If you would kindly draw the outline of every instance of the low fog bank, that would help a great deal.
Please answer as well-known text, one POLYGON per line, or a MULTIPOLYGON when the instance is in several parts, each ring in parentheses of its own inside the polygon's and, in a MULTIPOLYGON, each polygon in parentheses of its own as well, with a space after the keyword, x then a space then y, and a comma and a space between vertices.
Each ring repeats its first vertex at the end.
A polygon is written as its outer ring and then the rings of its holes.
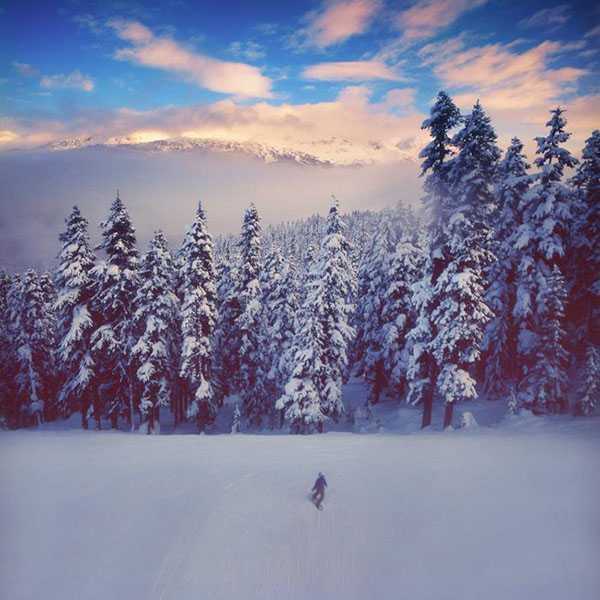
POLYGON ((420 193, 417 165, 411 162, 355 168, 302 166, 290 163, 265 163, 252 157, 195 152, 162 154, 150 154, 134 150, 92 148, 72 151, 27 153, 17 152, 0 154, 0 266, 11 271, 27 267, 46 268, 51 266, 58 251, 58 235, 63 229, 64 220, 73 205, 77 203, 90 223, 90 231, 94 244, 99 240, 98 224, 105 216, 118 188, 128 207, 137 230, 140 247, 144 248, 155 229, 162 228, 175 248, 180 242, 186 227, 192 220, 197 201, 202 198, 212 234, 236 232, 240 227, 243 208, 254 201, 265 225, 327 212, 331 194, 338 196, 343 212, 359 209, 379 209, 399 201, 414 202, 420 193))

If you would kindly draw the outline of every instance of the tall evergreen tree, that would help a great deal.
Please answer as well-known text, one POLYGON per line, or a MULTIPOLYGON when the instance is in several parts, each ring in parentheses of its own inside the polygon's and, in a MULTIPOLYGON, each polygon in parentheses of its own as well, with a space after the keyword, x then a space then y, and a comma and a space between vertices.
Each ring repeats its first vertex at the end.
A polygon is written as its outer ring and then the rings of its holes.
POLYGON ((544 320, 539 323, 536 361, 527 375, 524 383, 539 405, 549 412, 558 412, 562 410, 566 396, 568 356, 564 346, 565 337, 564 324, 564 308, 566 300, 566 289, 564 279, 558 265, 554 265, 551 273, 547 276, 538 294, 538 304, 544 306, 544 320))
POLYGON ((349 348, 354 332, 350 324, 356 283, 354 268, 350 260, 351 247, 344 234, 344 225, 339 215, 337 201, 333 202, 328 216, 326 234, 322 241, 318 259, 304 281, 306 292, 295 328, 291 353, 291 376, 285 388, 285 393, 277 401, 276 408, 284 411, 284 415, 294 433, 310 433, 323 430, 325 419, 337 420, 344 412, 342 397, 342 385, 347 366, 349 348))
POLYGON ((49 312, 39 277, 35 271, 29 270, 24 273, 21 285, 16 323, 16 350, 17 370, 16 381, 17 385, 19 421, 42 423, 44 417, 45 403, 52 401, 51 394, 55 367, 53 359, 53 320, 49 312))
POLYGON ((315 276, 307 282, 308 287, 294 327, 295 332, 290 351, 291 373, 283 394, 276 402, 276 408, 283 411, 284 419, 290 424, 291 433, 307 434, 317 431, 322 432, 326 417, 323 410, 324 390, 328 378, 323 349, 327 343, 326 335, 324 331, 318 292, 319 283, 315 276))
POLYGON ((66 228, 59 238, 62 243, 56 275, 57 298, 55 306, 58 324, 58 357, 62 383, 58 396, 58 411, 64 416, 68 416, 78 408, 81 410, 82 428, 88 429, 88 413, 92 399, 92 384, 94 376, 94 365, 91 355, 91 337, 94 327, 90 304, 93 296, 93 282, 91 274, 95 259, 89 245, 88 222, 80 213, 79 208, 75 206, 66 221, 66 228))
POLYGON ((572 274, 571 278, 569 306, 570 320, 575 322, 577 330, 577 339, 580 349, 590 343, 600 347, 600 271, 600 130, 595 130, 587 140, 582 153, 582 159, 572 180, 576 191, 573 211, 572 246, 568 269, 572 274))
POLYGON ((576 414, 581 415, 592 415, 594 411, 600 404, 600 351, 597 346, 590 343, 587 348, 586 356, 581 385, 579 391, 579 397, 575 409, 576 414))
POLYGON ((149 250, 141 262, 139 270, 139 285, 135 301, 135 311, 133 316, 134 334, 137 340, 132 349, 132 356, 137 368, 136 373, 142 389, 139 408, 141 417, 140 430, 150 433, 160 433, 160 408, 169 406, 172 398, 174 383, 174 377, 177 371, 177 356, 178 300, 174 290, 174 271, 173 260, 163 233, 158 230, 150 243, 149 250))
POLYGON ((273 425, 275 416, 275 402, 282 394, 289 375, 289 352, 294 334, 293 323, 298 308, 295 275, 294 271, 288 260, 283 257, 279 247, 274 246, 267 255, 261 275, 262 311, 259 350, 260 348, 260 371, 259 392, 263 398, 263 413, 270 416, 273 425))
POLYGON ((55 306, 57 297, 57 291, 53 277, 50 272, 46 271, 39 275, 39 281, 46 314, 48 319, 48 347, 51 348, 51 359, 53 367, 52 374, 47 383, 48 389, 47 395, 49 400, 44 403, 44 419, 47 421, 52 421, 58 416, 59 412, 57 404, 57 398, 60 387, 60 379, 56 372, 57 358, 57 322, 55 306))
POLYGON ((349 323, 354 309, 354 297, 356 290, 356 279, 355 270, 351 260, 351 246, 344 234, 345 226, 339 214, 337 199, 334 199, 328 215, 326 234, 322 241, 316 271, 315 301, 319 308, 322 327, 326 342, 322 350, 321 362, 325 367, 326 380, 322 393, 321 409, 325 415, 336 420, 344 413, 342 397, 342 384, 347 372, 349 348, 355 332, 349 323))
POLYGON ((206 228, 206 219, 201 204, 199 204, 194 222, 187 232, 182 249, 183 262, 181 277, 183 293, 182 319, 182 331, 183 343, 180 375, 186 382, 191 401, 188 411, 188 416, 196 419, 199 430, 203 430, 216 417, 217 405, 212 378, 213 353, 212 340, 217 318, 217 296, 212 239, 206 228))
POLYGON ((92 357, 96 366, 96 391, 104 400, 106 413, 110 418, 113 429, 117 427, 119 413, 125 413, 132 427, 135 407, 134 389, 135 377, 130 358, 130 349, 133 341, 132 332, 133 305, 138 283, 137 279, 138 257, 135 233, 128 211, 118 195, 112 204, 107 220, 101 223, 102 233, 102 241, 98 248, 104 252, 106 260, 92 270, 95 281, 94 310, 100 324, 93 333, 91 341, 92 357))
POLYGON ((12 278, 2 269, 0 269, 0 429, 10 425, 10 421, 9 417, 11 404, 14 397, 14 387, 13 383, 14 375, 12 371, 14 363, 12 349, 12 338, 10 326, 9 296, 12 283, 12 278))
POLYGON ((491 395, 505 394, 518 377, 517 347, 518 327, 513 315, 516 302, 516 274, 519 255, 516 249, 515 233, 523 222, 524 202, 531 183, 531 179, 526 170, 530 168, 523 153, 523 145, 518 138, 513 138, 504 158, 498 168, 496 194, 498 207, 495 216, 494 240, 493 249, 497 259, 492 265, 490 271, 490 286, 486 296, 486 300, 494 315, 487 327, 483 345, 485 368, 485 389, 491 395))
POLYGON ((252 204, 245 212, 239 245, 240 261, 237 291, 240 304, 240 313, 236 323, 236 328, 239 335, 239 389, 243 404, 245 415, 253 425, 260 426, 265 415, 260 396, 256 389, 258 378, 257 372, 259 367, 259 344, 261 309, 260 275, 261 271, 261 231, 259 218, 256 207, 252 204))
POLYGON ((408 363, 412 348, 408 337, 416 322, 416 312, 411 298, 413 286, 421 279, 424 259, 422 250, 410 241, 408 231, 405 239, 399 240, 391 257, 387 274, 382 306, 381 357, 388 379, 388 383, 396 393, 400 394, 404 392, 408 378, 408 363))
MULTIPOLYGON (((516 246, 521 256, 517 270, 517 298, 514 313, 520 327, 518 341, 519 360, 523 366, 523 381, 520 387, 520 402, 550 410, 556 408, 552 400, 546 407, 546 398, 539 398, 540 384, 535 375, 537 362, 544 352, 543 343, 545 322, 550 316, 547 312, 552 303, 547 301, 552 279, 556 280, 554 267, 563 268, 570 235, 572 192, 562 181, 565 168, 575 167, 577 160, 562 146, 571 135, 565 131, 564 109, 558 108, 551 111, 551 118, 548 122, 549 132, 547 136, 536 138, 538 148, 535 163, 539 170, 536 174, 536 182, 528 194, 522 222, 516 237, 516 246)), ((568 409, 567 397, 563 396, 559 410, 564 411, 568 409)))
POLYGON ((7 345, 6 350, 8 354, 8 361, 3 367, 3 371, 6 375, 9 394, 6 408, 7 420, 9 428, 17 428, 21 423, 21 412, 20 401, 17 390, 18 357, 17 356, 19 325, 19 317, 22 305, 23 277, 20 273, 16 273, 12 276, 6 298, 6 310, 7 320, 4 324, 7 345))
POLYGON ((439 370, 431 352, 431 342, 436 333, 434 324, 431 320, 433 312, 442 301, 432 293, 448 262, 447 234, 445 228, 448 219, 449 185, 449 160, 454 154, 450 133, 463 121, 460 112, 451 99, 444 91, 440 91, 430 113, 430 117, 423 122, 422 127, 430 132, 432 140, 419 154, 422 159, 421 176, 425 176, 424 187, 425 195, 423 200, 429 214, 430 225, 428 253, 423 280, 418 287, 418 314, 414 330, 409 336, 413 350, 408 371, 409 383, 409 401, 414 404, 423 403, 422 427, 427 427, 431 422, 433 400, 439 370))
POLYGON ((485 270, 494 258, 490 250, 491 236, 489 217, 494 208, 493 184, 500 152, 496 145, 496 135, 486 114, 478 101, 453 141, 459 152, 451 161, 448 177, 451 204, 447 208, 447 248, 449 261, 433 286, 432 294, 438 299, 431 315, 435 330, 431 345, 433 355, 439 370, 438 390, 445 403, 444 427, 451 425, 453 408, 458 400, 477 398, 476 383, 470 370, 479 358, 484 329, 492 314, 484 300, 485 288, 485 270))
POLYGON ((358 361, 356 373, 362 375, 370 386, 369 403, 374 404, 379 402, 380 396, 389 384, 391 373, 387 367, 383 351, 388 326, 395 317, 389 310, 384 314, 384 306, 386 302, 394 245, 394 237, 388 222, 383 220, 379 235, 373 237, 371 247, 365 254, 359 273, 359 292, 357 296, 357 310, 353 318, 356 324, 357 338, 354 345, 356 357, 358 361))
POLYGON ((214 390, 217 406, 222 406, 225 397, 231 394, 236 389, 235 374, 239 371, 238 350, 238 341, 236 333, 236 322, 239 315, 240 305, 236 287, 238 257, 232 254, 228 247, 219 258, 217 266, 217 320, 214 333, 213 356, 214 390))

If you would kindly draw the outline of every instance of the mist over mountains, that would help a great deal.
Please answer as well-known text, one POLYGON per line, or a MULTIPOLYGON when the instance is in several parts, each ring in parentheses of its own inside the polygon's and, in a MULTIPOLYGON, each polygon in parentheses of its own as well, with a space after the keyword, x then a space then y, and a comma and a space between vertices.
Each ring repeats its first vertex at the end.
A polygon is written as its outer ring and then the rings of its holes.
POLYGON ((326 214, 331 194, 338 196, 343 212, 359 209, 376 209, 393 205, 400 199, 411 204, 421 195, 417 164, 409 160, 386 164, 368 164, 358 167, 334 165, 299 154, 288 155, 260 145, 209 145, 195 142, 183 147, 172 141, 137 144, 96 144, 92 138, 69 141, 59 146, 31 151, 15 151, 0 153, 0 174, 3 184, 0 194, 0 255, 7 270, 20 270, 26 267, 46 268, 58 249, 58 235, 72 206, 76 203, 88 219, 93 242, 97 240, 98 226, 118 189, 129 207, 141 247, 149 240, 156 229, 162 228, 172 245, 178 245, 200 198, 205 204, 210 232, 216 234, 238 232, 244 208, 251 202, 255 203, 266 225, 308 216, 315 213, 326 214))

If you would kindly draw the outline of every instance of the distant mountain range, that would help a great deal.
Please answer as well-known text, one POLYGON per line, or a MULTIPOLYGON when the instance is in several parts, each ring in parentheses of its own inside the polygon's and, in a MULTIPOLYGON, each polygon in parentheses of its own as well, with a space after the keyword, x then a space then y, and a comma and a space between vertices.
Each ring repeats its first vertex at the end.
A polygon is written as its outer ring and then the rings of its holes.
MULTIPOLYGON (((102 140, 91 137, 72 137, 49 143, 40 148, 52 151, 64 151, 95 147, 131 149, 148 152, 186 152, 197 151, 211 153, 228 153, 255 157, 267 163, 280 162, 291 162, 304 165, 327 167, 336 166, 362 166, 379 162, 383 154, 389 155, 390 151, 377 142, 371 142, 366 145, 358 145, 345 138, 332 138, 314 141, 308 144, 314 152, 297 150, 254 142, 241 142, 204 138, 173 138, 148 142, 140 142, 128 137, 119 137, 102 140)), ((395 146, 390 150, 396 160, 410 160, 411 156, 409 152, 395 146)))

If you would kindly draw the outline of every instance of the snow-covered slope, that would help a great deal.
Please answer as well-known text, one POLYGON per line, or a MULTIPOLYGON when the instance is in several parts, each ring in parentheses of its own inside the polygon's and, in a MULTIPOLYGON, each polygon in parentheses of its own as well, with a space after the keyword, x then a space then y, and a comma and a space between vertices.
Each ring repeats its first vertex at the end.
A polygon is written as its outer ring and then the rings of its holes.
POLYGON ((361 166, 378 162, 385 157, 397 160, 412 160, 413 154, 398 147, 386 148, 374 141, 366 145, 358 145, 345 138, 332 138, 312 141, 304 144, 302 149, 277 146, 251 141, 235 141, 207 138, 174 138, 141 142, 138 138, 125 136, 106 139, 99 139, 87 136, 63 139, 46 144, 43 149, 54 151, 75 150, 91 147, 101 147, 109 149, 125 148, 148 152, 186 152, 197 151, 215 153, 241 154, 255 157, 267 163, 284 161, 316 166, 361 166))
POLYGON ((593 600, 600 589, 600 572, 597 567, 598 463, 600 448, 597 420, 523 418, 492 428, 484 426, 467 431, 366 435, 339 433, 309 436, 229 435, 181 435, 145 436, 121 432, 23 431, 0 433, 0 460, 2 540, 0 544, 0 590, 10 600, 57 598, 64 600, 120 599, 303 600, 425 599, 446 600, 593 600), (318 470, 325 471, 329 484, 324 511, 318 513, 306 497, 318 470))

